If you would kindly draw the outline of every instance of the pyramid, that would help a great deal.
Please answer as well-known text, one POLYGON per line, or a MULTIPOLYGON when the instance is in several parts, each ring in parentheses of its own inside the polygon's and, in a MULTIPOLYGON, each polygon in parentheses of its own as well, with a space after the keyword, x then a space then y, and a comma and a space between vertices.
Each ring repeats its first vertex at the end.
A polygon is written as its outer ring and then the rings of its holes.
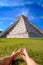
POLYGON ((36 27, 36 26, 29 22, 28 18, 23 15, 19 16, 18 16, 16 20, 16 22, 15 22, 10 26, 3 32, 2 33, 0 36, 0 37, 13 38, 24 38, 37 37, 43 37, 43 33, 41 32, 39 28, 36 27))

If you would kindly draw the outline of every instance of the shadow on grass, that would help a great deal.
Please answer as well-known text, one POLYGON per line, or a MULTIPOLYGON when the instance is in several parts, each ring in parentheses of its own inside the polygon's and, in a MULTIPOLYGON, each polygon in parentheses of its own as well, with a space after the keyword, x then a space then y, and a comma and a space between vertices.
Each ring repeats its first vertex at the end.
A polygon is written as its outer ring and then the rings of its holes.
POLYGON ((21 65, 19 64, 24 63, 23 59, 17 59, 14 61, 12 61, 12 65, 21 65))
POLYGON ((1 43, 6 43, 6 41, 2 41, 0 40, 1 43))

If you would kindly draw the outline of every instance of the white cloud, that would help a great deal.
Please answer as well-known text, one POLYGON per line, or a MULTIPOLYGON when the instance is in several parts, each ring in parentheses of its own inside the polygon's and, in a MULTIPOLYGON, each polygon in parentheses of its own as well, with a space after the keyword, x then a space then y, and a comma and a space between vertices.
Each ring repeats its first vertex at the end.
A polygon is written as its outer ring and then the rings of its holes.
POLYGON ((10 25, 14 23, 12 22, 11 22, 10 25))
POLYGON ((0 31, 2 31, 4 30, 0 28, 0 31))
POLYGON ((28 3, 24 3, 27 4, 33 4, 35 2, 26 2, 28 3))
POLYGON ((3 22, 0 22, 1 25, 3 22))
POLYGON ((26 4, 31 4, 35 3, 42 6, 43 8, 43 4, 41 4, 43 1, 41 0, 36 0, 32 1, 28 0, 29 1, 19 0, 4 0, 0 2, 0 6, 20 6, 21 5, 22 6, 26 4))
POLYGON ((28 16, 29 10, 28 9, 24 9, 21 13, 23 15, 28 16))
POLYGON ((0 2, 0 6, 9 6, 9 4, 2 2, 0 2))
POLYGON ((28 17, 30 20, 41 19, 43 19, 43 16, 37 16, 39 17, 31 15, 28 17))
POLYGON ((43 19, 43 16, 38 17, 42 19, 43 19))
MULTIPOLYGON (((4 19, 14 20, 14 18, 0 18, 0 20, 6 20, 4 19)), ((1 23, 2 23, 2 22, 1 21, 1 23)))
POLYGON ((29 4, 33 4, 35 2, 28 2, 19 4, 17 5, 24 5, 29 4))
POLYGON ((43 3, 41 6, 43 7, 43 3))
MULTIPOLYGON (((18 14, 21 15, 29 16, 28 18, 31 20, 39 19, 43 19, 43 16, 39 16, 39 17, 31 15, 30 14, 28 15, 29 12, 29 10, 23 10, 25 11, 20 11, 22 12, 18 14)), ((16 20, 13 18, 0 18, 0 20, 16 20)), ((3 22, 0 22, 0 24, 3 24, 3 22)), ((10 24, 11 25, 13 22, 10 23, 10 24)))
POLYGON ((21 2, 22 3, 17 2, 7 3, 9 2, 4 3, 6 2, 0 2, 0 6, 20 6, 21 5, 22 6, 26 4, 31 4, 35 3, 30 1, 28 2, 23 2, 25 3, 21 2))
POLYGON ((33 19, 37 18, 31 15, 29 17, 30 20, 35 20, 33 19))

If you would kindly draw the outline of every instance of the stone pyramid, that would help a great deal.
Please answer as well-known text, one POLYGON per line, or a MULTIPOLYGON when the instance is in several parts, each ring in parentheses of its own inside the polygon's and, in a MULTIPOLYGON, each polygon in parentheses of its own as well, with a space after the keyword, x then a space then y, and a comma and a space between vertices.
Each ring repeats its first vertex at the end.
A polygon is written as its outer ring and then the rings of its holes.
POLYGON ((43 34, 36 26, 29 22, 28 18, 23 15, 19 16, 18 16, 16 20, 16 22, 15 22, 3 32, 2 33, 0 37, 13 38, 24 38, 37 37, 43 37, 43 34))

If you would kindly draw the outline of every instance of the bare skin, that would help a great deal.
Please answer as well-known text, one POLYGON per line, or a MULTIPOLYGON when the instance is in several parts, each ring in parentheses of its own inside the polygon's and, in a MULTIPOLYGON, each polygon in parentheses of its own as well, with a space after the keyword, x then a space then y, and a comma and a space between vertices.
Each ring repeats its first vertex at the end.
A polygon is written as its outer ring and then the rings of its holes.
POLYGON ((16 58, 19 54, 20 53, 20 49, 16 50, 18 51, 13 51, 13 53, 9 56, 4 57, 0 59, 0 65, 12 65, 12 60, 16 60, 16 58))
POLYGON ((31 59, 28 54, 26 50, 26 48, 22 48, 24 49, 18 49, 17 51, 13 51, 13 52, 10 56, 6 56, 6 57, 0 59, 0 65, 12 65, 12 60, 16 60, 16 58, 19 54, 21 56, 23 60, 28 64, 26 65, 37 65, 34 60, 31 59))
POLYGON ((28 65, 37 65, 35 61, 30 58, 26 50, 26 48, 25 48, 21 50, 21 54, 20 55, 26 63, 28 65))

